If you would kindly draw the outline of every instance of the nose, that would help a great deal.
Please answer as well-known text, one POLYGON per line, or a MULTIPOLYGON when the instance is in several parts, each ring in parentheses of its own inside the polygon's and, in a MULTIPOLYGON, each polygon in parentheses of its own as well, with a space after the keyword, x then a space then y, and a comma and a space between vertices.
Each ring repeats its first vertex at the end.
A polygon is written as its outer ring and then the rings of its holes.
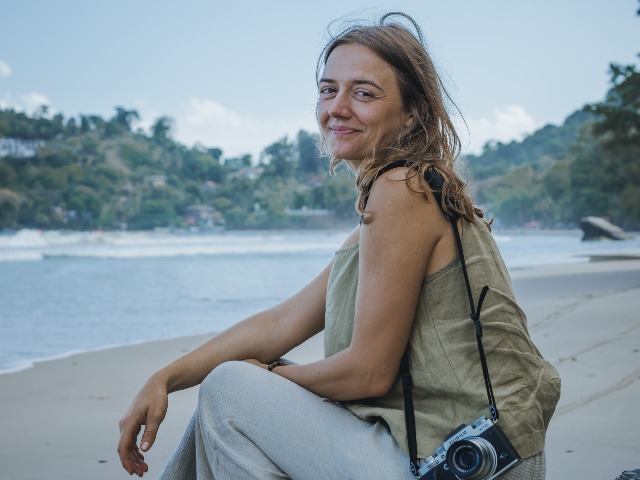
POLYGON ((350 103, 350 98, 349 93, 343 90, 337 93, 335 97, 331 99, 328 108, 327 112, 331 118, 348 118, 351 116, 350 103))

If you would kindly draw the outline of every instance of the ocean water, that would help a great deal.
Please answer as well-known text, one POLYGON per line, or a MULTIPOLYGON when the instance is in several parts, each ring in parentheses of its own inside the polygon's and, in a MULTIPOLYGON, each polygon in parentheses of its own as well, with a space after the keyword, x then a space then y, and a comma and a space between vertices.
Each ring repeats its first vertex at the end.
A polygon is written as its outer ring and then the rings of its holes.
MULTIPOLYGON (((0 374, 31 367, 35 361, 62 357, 72 353, 222 330, 250 315, 277 303, 294 293, 318 274, 331 259, 348 232, 343 231, 231 232, 212 234, 175 234, 158 232, 118 233, 41 232, 32 230, 24 230, 13 234, 0 235, 0 374)), ((561 234, 514 233, 494 235, 508 266, 512 270, 540 266, 589 261, 587 256, 615 253, 639 254, 640 238, 622 242, 581 242, 581 233, 561 234)))

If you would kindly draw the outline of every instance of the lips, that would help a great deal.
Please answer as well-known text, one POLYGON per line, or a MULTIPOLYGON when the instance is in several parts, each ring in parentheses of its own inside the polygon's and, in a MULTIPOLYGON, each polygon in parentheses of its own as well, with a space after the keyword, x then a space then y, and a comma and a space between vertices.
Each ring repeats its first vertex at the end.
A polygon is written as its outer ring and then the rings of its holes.
POLYGON ((352 128, 341 126, 333 126, 335 127, 330 127, 331 132, 335 134, 336 135, 346 135, 354 133, 359 132, 359 130, 352 128))

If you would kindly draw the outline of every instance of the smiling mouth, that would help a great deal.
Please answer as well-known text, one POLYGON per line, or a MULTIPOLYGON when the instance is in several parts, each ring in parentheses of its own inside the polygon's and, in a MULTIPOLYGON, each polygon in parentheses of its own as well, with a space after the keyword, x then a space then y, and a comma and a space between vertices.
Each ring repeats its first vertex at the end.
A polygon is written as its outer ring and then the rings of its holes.
POLYGON ((344 135, 358 132, 358 130, 352 128, 344 127, 331 127, 330 129, 334 134, 339 135, 344 135))

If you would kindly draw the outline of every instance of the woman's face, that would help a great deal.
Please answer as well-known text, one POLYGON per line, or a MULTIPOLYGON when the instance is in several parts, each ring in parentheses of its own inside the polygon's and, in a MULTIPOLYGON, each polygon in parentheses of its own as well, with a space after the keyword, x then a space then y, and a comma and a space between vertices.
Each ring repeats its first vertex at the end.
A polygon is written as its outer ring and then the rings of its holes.
POLYGON ((397 136, 402 127, 410 125, 411 117, 405 110, 394 71, 391 66, 366 46, 358 44, 347 44, 336 47, 328 57, 319 85, 319 92, 317 114, 322 133, 332 156, 349 161, 352 167, 357 169, 361 161, 377 150, 391 143, 397 136))

